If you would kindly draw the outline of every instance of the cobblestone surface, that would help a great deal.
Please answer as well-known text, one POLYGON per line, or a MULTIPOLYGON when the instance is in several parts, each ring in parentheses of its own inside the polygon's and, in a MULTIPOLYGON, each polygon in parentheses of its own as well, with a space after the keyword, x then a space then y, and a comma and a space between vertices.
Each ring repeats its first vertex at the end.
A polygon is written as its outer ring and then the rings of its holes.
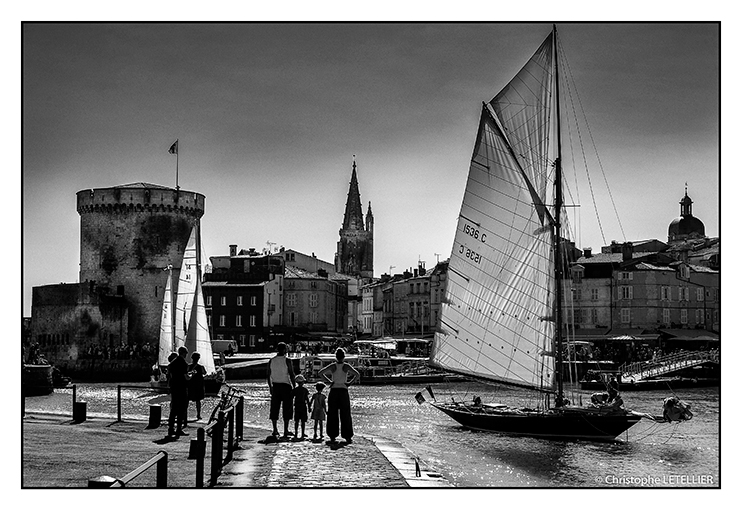
POLYGON ((247 487, 358 488, 384 487, 389 488, 409 487, 404 476, 380 450, 372 439, 356 436, 351 445, 329 446, 325 442, 301 441, 283 441, 276 443, 264 443, 266 435, 261 436, 260 431, 245 429, 245 438, 230 463, 225 466, 216 487, 247 487))

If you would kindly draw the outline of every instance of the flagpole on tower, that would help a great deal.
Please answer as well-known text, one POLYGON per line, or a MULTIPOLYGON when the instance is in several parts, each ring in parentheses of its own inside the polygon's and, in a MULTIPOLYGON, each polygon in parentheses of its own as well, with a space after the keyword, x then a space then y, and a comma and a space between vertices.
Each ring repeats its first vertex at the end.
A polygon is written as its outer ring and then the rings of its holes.
POLYGON ((178 139, 176 139, 176 140, 171 146, 168 152, 171 154, 175 154, 176 156, 176 190, 179 190, 178 175, 178 160, 179 154, 178 139))

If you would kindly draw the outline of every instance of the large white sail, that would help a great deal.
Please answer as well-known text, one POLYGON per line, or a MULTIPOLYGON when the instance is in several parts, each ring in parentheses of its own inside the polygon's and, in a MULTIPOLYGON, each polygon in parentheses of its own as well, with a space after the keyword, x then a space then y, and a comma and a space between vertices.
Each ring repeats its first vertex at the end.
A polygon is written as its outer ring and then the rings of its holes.
POLYGON ((177 292, 175 318, 175 328, 176 348, 185 345, 186 336, 191 314, 191 310, 198 277, 196 227, 193 227, 188 243, 184 252, 179 278, 177 292))
POLYGON ((552 190, 554 155, 550 155, 549 140, 554 137, 551 123, 553 76, 551 36, 512 81, 489 103, 484 105, 450 260, 445 300, 431 355, 431 364, 454 372, 531 388, 549 389, 554 387, 554 227, 548 205, 553 204, 552 190))
POLYGON ((196 351, 201 355, 200 362, 205 368, 207 374, 211 374, 215 372, 215 367, 210 334, 208 328, 207 318, 200 280, 196 280, 196 285, 189 323, 185 344, 191 354, 196 351))
POLYGON ((172 312, 172 273, 169 273, 164 295, 160 328, 159 346, 158 355, 158 364, 161 366, 167 366, 169 354, 176 350, 174 343, 172 312))

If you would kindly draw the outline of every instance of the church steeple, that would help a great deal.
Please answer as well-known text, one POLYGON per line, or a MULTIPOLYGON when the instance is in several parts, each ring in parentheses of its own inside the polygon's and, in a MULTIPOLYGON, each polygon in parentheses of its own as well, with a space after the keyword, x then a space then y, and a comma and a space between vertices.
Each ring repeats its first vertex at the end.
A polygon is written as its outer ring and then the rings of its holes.
POLYGON ((368 209, 366 215, 366 231, 372 233, 373 233, 373 226, 374 220, 372 211, 371 206, 371 202, 369 201, 368 209))
POLYGON ((364 230, 364 222, 357 176, 355 156, 354 154, 351 179, 347 199, 342 229, 349 230, 364 230))
POLYGON ((357 174, 357 167, 354 154, 350 184, 346 204, 342 227, 339 232, 340 239, 337 244, 337 251, 335 257, 335 266, 337 272, 363 279, 369 279, 373 277, 373 225, 374 221, 370 203, 364 223, 357 174))

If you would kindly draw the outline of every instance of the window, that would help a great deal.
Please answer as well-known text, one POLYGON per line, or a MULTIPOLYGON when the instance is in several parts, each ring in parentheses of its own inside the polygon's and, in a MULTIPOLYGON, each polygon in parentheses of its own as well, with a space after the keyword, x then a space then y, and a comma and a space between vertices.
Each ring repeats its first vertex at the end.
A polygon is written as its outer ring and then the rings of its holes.
POLYGON ((239 336, 239 344, 241 347, 245 347, 245 343, 246 335, 242 334, 240 335, 239 336))
POLYGON ((416 289, 417 293, 420 293, 420 285, 419 281, 416 285, 416 289))
POLYGON ((256 343, 256 335, 250 335, 249 340, 249 346, 251 347, 255 347, 256 343))
POLYGON ((286 305, 289 306, 296 306, 296 297, 297 297, 295 293, 290 293, 286 294, 286 305))
POLYGON ((212 306, 212 297, 213 296, 210 295, 206 296, 206 306, 212 306))
POLYGON ((310 312, 309 315, 309 322, 314 324, 318 323, 318 316, 317 312, 310 312))
POLYGON ((242 317, 241 315, 237 315, 236 318, 236 327, 242 327, 242 317))
POLYGON ((591 323, 594 325, 598 323, 598 311, 596 308, 592 308, 591 311, 591 323))
POLYGON ((220 315, 220 319, 219 324, 220 327, 224 327, 226 323, 226 319, 225 315, 220 315))
POLYGON ((251 315, 250 318, 250 324, 249 322, 250 327, 255 327, 256 325, 256 317, 255 315, 251 315))
POLYGON ((581 301, 582 297, 581 296, 581 289, 579 288, 573 288, 572 291, 572 299, 575 301, 581 301))
POLYGON ((621 323, 624 324, 630 324, 631 322, 631 309, 629 308, 622 308, 620 312, 621 318, 621 323))
POLYGON ((697 296, 696 297, 697 301, 704 301, 704 289, 702 288, 697 288, 696 291, 697 296))
POLYGON ((310 284, 310 287, 314 289, 318 288, 317 287, 317 283, 316 281, 312 281, 310 284))
POLYGON ((212 323, 212 319, 211 315, 207 315, 207 326, 211 327, 212 323))
POLYGON ((251 306, 257 306, 257 297, 255 296, 251 296, 251 306))
POLYGON ((678 287, 679 299, 679 301, 688 301, 689 299, 689 288, 687 287, 678 287))
POLYGON ((409 293, 411 294, 414 293, 414 284, 411 283, 410 285, 410 289, 409 293))
POLYGON ((309 297, 309 306, 312 307, 317 307, 318 305, 318 295, 316 294, 310 294, 309 297))
POLYGON ((237 306, 243 306, 243 296, 239 295, 241 296, 237 296, 237 306))
POLYGON ((576 325, 583 323, 582 318, 582 310, 578 308, 579 309, 574 309, 574 318, 573 323, 576 325))
POLYGON ((633 299, 633 287, 631 286, 621 286, 619 289, 620 295, 620 299, 628 300, 633 299))
POLYGON ((633 273, 631 272, 619 272, 618 279, 621 280, 633 280, 633 273))
POLYGON ((665 301, 670 301, 671 299, 671 291, 669 286, 663 286, 661 289, 661 299, 665 301))
POLYGON ((596 288, 592 289, 591 290, 591 300, 596 301, 599 299, 599 289, 594 289, 596 288))
POLYGON ((292 311, 289 316, 289 325, 292 326, 296 326, 296 313, 292 311))
POLYGON ((226 306, 226 296, 222 296, 220 302, 221 306, 226 306))
POLYGON ((670 313, 671 313, 670 309, 666 308, 662 310, 662 319, 663 323, 667 326, 671 323, 670 313))
POLYGON ((680 274, 681 278, 685 279, 689 279, 690 277, 690 267, 684 264, 679 267, 680 274))
POLYGON ((687 324, 688 322, 688 313, 687 309, 681 309, 680 312, 680 320, 681 324, 687 324))
POLYGON ((702 309, 697 309, 696 312, 696 324, 704 324, 704 314, 702 309))

